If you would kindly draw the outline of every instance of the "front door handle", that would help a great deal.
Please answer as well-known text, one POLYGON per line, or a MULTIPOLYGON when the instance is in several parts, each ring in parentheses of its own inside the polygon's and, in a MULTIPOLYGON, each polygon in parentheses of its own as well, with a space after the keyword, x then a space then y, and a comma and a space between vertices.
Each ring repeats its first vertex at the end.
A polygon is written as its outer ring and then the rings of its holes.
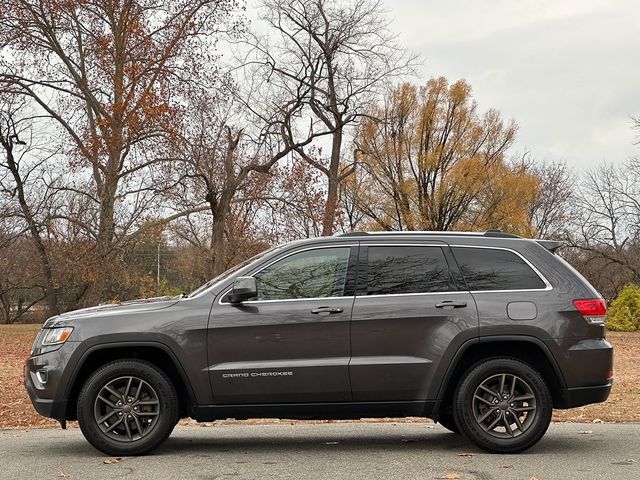
POLYGON ((312 309, 311 312, 313 314, 327 315, 335 313, 339 313, 343 312, 343 308, 339 307, 334 307, 322 306, 324 307, 320 307, 312 309))
POLYGON ((467 302, 462 301, 458 301, 446 300, 444 301, 436 304, 435 307, 438 308, 463 308, 467 306, 467 302))

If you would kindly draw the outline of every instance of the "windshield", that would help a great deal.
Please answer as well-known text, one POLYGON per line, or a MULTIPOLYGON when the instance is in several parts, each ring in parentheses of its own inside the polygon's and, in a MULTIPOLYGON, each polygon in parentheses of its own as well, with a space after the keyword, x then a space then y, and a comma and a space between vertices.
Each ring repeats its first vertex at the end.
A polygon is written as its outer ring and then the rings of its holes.
POLYGON ((193 297, 206 290, 215 284, 227 278, 244 267, 257 260, 265 256, 282 247, 283 246, 278 246, 266 250, 234 266, 217 276, 213 278, 186 296, 189 297, 193 297))

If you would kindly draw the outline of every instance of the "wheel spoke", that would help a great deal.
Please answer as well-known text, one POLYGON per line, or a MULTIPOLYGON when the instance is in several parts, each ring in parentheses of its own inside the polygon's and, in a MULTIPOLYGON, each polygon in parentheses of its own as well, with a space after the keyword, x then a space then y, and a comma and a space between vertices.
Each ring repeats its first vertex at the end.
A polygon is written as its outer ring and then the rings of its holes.
POLYGON ((503 394, 506 381, 506 374, 502 374, 500 382, 499 390, 499 394, 501 395, 503 394))
POLYGON ((493 409, 488 409, 486 413, 481 416, 478 420, 478 423, 482 424, 493 412, 493 409))
POLYGON ((104 388, 104 390, 108 391, 110 394, 114 396, 120 400, 122 400, 122 394, 119 393, 112 389, 109 385, 105 385, 104 388))
POLYGON ((507 432, 512 437, 514 437, 514 433, 512 429, 511 428, 509 420, 507 418, 506 414, 502 414, 503 423, 507 432))
POLYGON ((133 416, 136 426, 136 427, 141 438, 143 435, 143 428, 138 416, 136 415, 133 416))
POLYGON ((143 386, 144 382, 141 378, 139 381, 139 384, 135 395, 134 400, 138 400, 143 386))
POLYGON ((497 417, 485 430, 490 431, 494 429, 492 428, 495 428, 501 419, 501 417, 499 414, 497 417))
POLYGON ((156 412, 137 412, 138 417, 139 416, 154 417, 158 416, 158 413, 156 412))
POLYGON ((156 400, 142 400, 137 402, 133 405, 158 405, 160 401, 156 400))
POLYGON ((536 408, 535 406, 527 406, 525 407, 513 407, 512 410, 513 410, 520 413, 533 411, 537 409, 536 408))
POLYGON ((488 400, 480 396, 476 395, 474 395, 474 399, 478 400, 492 407, 496 406, 495 405, 495 404, 488 400))
POLYGON ((114 409, 116 409, 118 408, 114 403, 100 395, 96 398, 102 401, 110 407, 114 409))
POLYGON ((490 394, 494 397, 498 399, 500 399, 500 398, 499 394, 491 390, 482 384, 481 384, 479 388, 485 391, 490 394))
POLYGON ((127 436, 127 437, 131 442, 133 439, 132 433, 131 431, 128 420, 125 420, 124 423, 125 429, 127 436))
POLYGON ((130 391, 132 380, 133 382, 133 377, 129 377, 129 379, 127 383, 127 385, 124 391, 123 399, 126 401, 130 391))
POLYGON ((117 410, 112 410, 112 411, 108 413, 96 421, 100 424, 104 422, 108 419, 112 417, 113 415, 117 413, 117 410))
POLYGON ((516 384, 517 380, 517 376, 513 375, 513 379, 509 396, 511 397, 509 398, 513 398, 515 391, 516 384))
POLYGON ((513 401, 515 402, 531 400, 535 399, 535 396, 532 394, 526 394, 513 398, 512 402, 513 401))
POLYGON ((522 423, 515 412, 511 411, 511 415, 513 416, 514 420, 515 423, 518 429, 522 432, 524 432, 524 428, 522 423))
POLYGON ((123 421, 123 418, 120 418, 106 429, 105 432, 106 433, 107 433, 113 430, 116 426, 120 425, 123 421))

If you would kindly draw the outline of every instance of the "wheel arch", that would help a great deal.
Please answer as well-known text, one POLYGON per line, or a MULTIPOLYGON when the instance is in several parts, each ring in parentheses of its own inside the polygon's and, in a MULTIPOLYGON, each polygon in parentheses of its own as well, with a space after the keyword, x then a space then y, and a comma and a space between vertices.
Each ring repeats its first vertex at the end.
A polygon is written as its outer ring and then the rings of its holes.
POLYGON ((455 388, 462 374, 471 366, 477 362, 490 357, 505 356, 513 357, 525 362, 540 372, 550 388, 553 400, 554 407, 560 405, 566 385, 564 377, 556 361, 548 347, 539 338, 519 335, 513 336, 495 336, 476 338, 465 343, 458 350, 448 368, 439 390, 437 399, 434 409, 434 417, 437 417, 440 411, 445 412, 451 405, 455 388))
POLYGON ((177 358, 170 348, 159 342, 117 342, 95 345, 91 347, 83 354, 75 368, 66 389, 66 420, 76 420, 76 405, 80 391, 88 377, 99 367, 114 360, 131 359, 138 359, 147 361, 158 367, 169 377, 177 391, 180 407, 180 418, 188 416, 197 402, 191 385, 185 372, 177 358))

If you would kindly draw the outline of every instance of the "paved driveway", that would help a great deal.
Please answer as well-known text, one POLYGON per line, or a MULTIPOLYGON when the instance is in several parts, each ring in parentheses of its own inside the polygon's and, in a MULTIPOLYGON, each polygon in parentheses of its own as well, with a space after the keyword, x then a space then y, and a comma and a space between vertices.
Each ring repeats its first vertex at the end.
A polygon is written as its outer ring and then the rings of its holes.
POLYGON ((111 478, 188 479, 367 479, 428 479, 447 478, 476 479, 640 479, 640 424, 613 425, 609 424, 553 424, 544 439, 527 453, 516 455, 491 455, 478 450, 457 435, 449 433, 440 426, 427 424, 336 423, 313 425, 241 425, 177 427, 170 439, 154 455, 116 460, 100 454, 85 442, 79 430, 0 431, 0 478, 19 479, 69 478, 74 479, 111 478))

